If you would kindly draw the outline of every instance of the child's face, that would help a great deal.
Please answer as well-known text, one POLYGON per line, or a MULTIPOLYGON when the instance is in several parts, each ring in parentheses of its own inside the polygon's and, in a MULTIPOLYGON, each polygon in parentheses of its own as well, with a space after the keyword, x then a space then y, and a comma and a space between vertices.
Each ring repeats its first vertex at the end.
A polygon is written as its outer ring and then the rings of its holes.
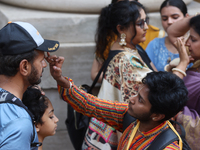
POLYGON ((45 111, 45 112, 42 117, 43 118, 41 118, 43 122, 42 126, 40 123, 36 125, 38 136, 44 137, 43 138, 47 136, 51 136, 55 134, 56 132, 57 126, 57 122, 60 120, 55 116, 53 107, 50 101, 48 100, 47 99, 48 103, 48 107, 45 111))

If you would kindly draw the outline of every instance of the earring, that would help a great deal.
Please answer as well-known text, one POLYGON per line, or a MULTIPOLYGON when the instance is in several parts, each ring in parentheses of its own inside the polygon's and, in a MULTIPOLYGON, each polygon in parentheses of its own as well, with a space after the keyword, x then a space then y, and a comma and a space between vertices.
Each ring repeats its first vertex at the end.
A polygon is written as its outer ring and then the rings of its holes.
POLYGON ((125 46, 127 44, 125 40, 126 36, 126 34, 124 33, 122 33, 120 38, 121 38, 120 42, 118 43, 122 46, 125 46))

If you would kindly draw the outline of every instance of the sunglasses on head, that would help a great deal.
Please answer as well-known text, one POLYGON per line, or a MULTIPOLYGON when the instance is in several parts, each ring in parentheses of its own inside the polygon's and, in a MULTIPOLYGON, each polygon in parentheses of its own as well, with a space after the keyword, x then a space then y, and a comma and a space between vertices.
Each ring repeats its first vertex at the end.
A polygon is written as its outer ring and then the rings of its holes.
POLYGON ((149 22, 149 17, 146 17, 146 19, 140 19, 140 20, 136 22, 136 25, 140 26, 141 29, 144 29, 145 22, 148 26, 149 22))

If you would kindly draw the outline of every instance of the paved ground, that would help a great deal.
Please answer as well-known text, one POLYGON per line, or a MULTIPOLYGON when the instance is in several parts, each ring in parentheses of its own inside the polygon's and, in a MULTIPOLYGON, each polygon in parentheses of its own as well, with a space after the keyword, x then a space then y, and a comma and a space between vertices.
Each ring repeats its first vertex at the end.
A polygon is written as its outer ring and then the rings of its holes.
POLYGON ((43 145, 43 150, 74 150, 74 149, 70 141, 67 130, 63 129, 65 130, 58 130, 56 134, 54 136, 48 137, 44 140, 43 145))

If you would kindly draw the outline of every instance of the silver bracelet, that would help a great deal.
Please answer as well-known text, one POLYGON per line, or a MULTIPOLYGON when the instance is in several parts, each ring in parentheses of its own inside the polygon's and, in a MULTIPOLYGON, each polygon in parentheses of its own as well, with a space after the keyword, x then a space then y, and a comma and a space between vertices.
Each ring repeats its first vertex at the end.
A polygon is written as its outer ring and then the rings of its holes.
POLYGON ((173 68, 172 71, 177 71, 184 75, 185 78, 186 74, 186 73, 180 69, 176 68, 173 68))

